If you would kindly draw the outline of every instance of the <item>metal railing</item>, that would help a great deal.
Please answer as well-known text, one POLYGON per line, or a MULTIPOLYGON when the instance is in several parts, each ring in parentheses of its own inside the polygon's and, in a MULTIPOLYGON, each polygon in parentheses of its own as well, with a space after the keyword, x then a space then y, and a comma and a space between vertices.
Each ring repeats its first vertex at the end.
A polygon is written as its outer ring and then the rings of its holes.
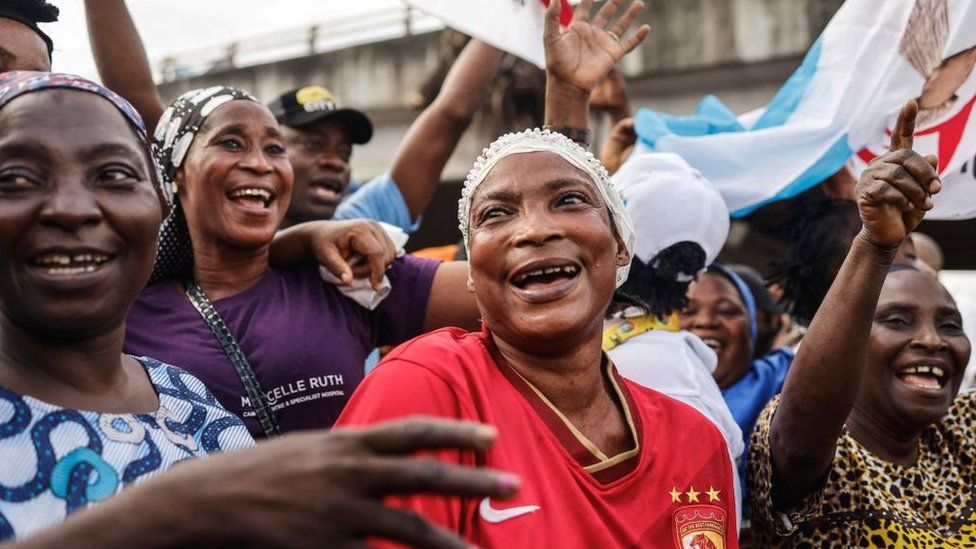
POLYGON ((285 59, 308 56, 356 45, 397 38, 444 28, 443 23, 409 6, 404 5, 399 7, 375 11, 337 19, 327 19, 315 24, 263 34, 239 41, 206 47, 196 48, 163 58, 157 65, 157 81, 169 82, 212 72, 267 63, 285 59))

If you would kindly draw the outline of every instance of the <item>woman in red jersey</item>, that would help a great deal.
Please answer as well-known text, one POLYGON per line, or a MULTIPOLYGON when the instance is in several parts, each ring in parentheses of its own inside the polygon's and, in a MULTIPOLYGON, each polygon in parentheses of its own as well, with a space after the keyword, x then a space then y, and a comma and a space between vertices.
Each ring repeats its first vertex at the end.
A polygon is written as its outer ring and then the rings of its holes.
POLYGON ((559 2, 553 2, 548 13, 546 40, 549 78, 546 122, 560 131, 532 130, 500 137, 478 160, 467 179, 459 206, 459 220, 470 261, 469 287, 477 298, 485 325, 480 334, 445 328, 413 340, 392 352, 355 393, 338 423, 357 426, 402 416, 429 415, 480 421, 498 427, 498 441, 491 450, 437 452, 434 458, 452 463, 502 468, 516 473, 522 480, 520 493, 510 501, 433 496, 402 497, 390 502, 422 515, 481 547, 737 547, 732 469, 723 437, 705 417, 686 405, 621 378, 601 350, 603 318, 629 268, 633 238, 630 220, 598 159, 561 133, 582 137, 589 91, 622 55, 637 45, 649 31, 644 26, 628 39, 620 39, 642 6, 636 1, 616 25, 602 30, 623 0, 610 0, 589 23, 590 1, 581 2, 566 32, 558 32, 559 2))

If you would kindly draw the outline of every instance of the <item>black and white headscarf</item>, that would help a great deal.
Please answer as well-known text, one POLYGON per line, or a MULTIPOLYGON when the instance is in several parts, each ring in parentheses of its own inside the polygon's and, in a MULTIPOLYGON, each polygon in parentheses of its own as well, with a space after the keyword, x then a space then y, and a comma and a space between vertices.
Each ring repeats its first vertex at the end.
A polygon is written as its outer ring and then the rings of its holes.
POLYGON ((232 87, 216 86, 208 88, 189 91, 178 97, 164 112, 159 121, 152 139, 152 150, 159 179, 175 196, 173 212, 163 225, 156 262, 149 284, 180 278, 192 274, 193 264, 192 245, 188 227, 175 187, 175 178, 196 135, 206 120, 218 107, 234 100, 259 101, 248 92, 232 87))

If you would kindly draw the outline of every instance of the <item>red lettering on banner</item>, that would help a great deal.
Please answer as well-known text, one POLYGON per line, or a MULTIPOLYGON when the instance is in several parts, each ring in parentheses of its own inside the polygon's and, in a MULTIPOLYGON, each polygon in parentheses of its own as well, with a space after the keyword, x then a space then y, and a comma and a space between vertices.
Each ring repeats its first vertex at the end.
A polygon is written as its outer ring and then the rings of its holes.
MULTIPOLYGON (((937 133, 938 139, 938 157, 940 161, 940 176, 949 165, 958 148, 972 113, 973 108, 976 103, 976 94, 966 105, 954 116, 932 127, 915 131, 915 138, 937 133)), ((879 156, 866 147, 855 153, 863 162, 869 163, 879 156)), ((885 129, 886 140, 890 139, 891 133, 890 129, 885 129)))

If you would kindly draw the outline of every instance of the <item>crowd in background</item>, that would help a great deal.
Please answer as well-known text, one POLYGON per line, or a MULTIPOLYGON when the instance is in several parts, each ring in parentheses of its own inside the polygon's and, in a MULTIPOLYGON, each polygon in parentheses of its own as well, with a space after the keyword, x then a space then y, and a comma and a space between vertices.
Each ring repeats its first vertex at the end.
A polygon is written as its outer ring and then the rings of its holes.
POLYGON ((458 201, 459 261, 404 254, 404 245, 431 203, 445 165, 484 101, 505 54, 474 38, 453 62, 436 95, 404 135, 386 173, 352 190, 351 156, 373 136, 372 120, 314 81, 264 102, 247 91, 225 85, 189 91, 166 105, 157 91, 141 41, 123 0, 85 0, 91 43, 101 83, 51 71, 52 41, 37 25, 57 21, 58 10, 43 0, 0 0, 0 542, 14 547, 204 545, 511 547, 966 547, 976 544, 976 393, 961 390, 971 351, 961 314, 936 274, 943 266, 938 244, 915 230, 942 190, 937 159, 912 150, 918 102, 906 99, 888 149, 837 197, 812 200, 791 213, 788 255, 765 272, 717 261, 730 232, 730 212, 716 188, 678 153, 641 153, 617 63, 652 32, 638 21, 643 2, 582 0, 562 29, 560 1, 547 7, 545 126, 502 135, 473 162, 458 201), (590 116, 608 112, 614 127, 592 152, 590 116))

